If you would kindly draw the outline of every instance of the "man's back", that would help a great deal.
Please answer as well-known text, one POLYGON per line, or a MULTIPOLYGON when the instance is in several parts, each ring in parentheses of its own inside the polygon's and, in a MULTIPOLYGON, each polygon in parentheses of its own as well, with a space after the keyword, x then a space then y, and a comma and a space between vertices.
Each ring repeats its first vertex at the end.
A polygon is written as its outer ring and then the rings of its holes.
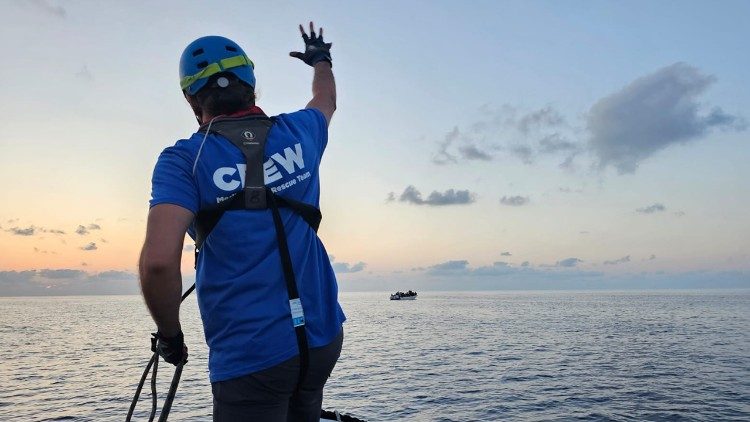
MULTIPOLYGON (((221 381, 270 367, 297 354, 297 344, 289 319, 290 310, 270 210, 226 212, 203 245, 197 266, 196 285, 206 340, 211 350, 209 365, 212 381, 221 381)), ((164 203, 179 205, 196 213, 226 200, 244 187, 245 158, 238 148, 221 135, 199 132, 165 150, 160 157, 154 172, 151 206, 164 203)), ((275 117, 265 145, 264 168, 266 185, 278 195, 318 207, 320 187, 318 169, 327 141, 326 120, 318 110, 307 109, 275 117)), ((338 303, 336 282, 327 253, 314 231, 299 215, 288 209, 282 209, 281 213, 303 304, 310 347, 318 347, 329 343, 337 335, 345 318, 338 303)))

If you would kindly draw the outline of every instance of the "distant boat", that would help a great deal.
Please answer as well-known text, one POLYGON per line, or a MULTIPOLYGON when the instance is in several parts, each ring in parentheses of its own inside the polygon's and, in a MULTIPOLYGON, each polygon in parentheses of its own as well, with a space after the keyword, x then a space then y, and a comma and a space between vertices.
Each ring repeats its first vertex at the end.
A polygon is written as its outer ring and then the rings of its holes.
POLYGON ((411 290, 407 291, 409 292, 400 292, 400 291, 390 295, 390 300, 415 300, 417 297, 417 293, 411 290))

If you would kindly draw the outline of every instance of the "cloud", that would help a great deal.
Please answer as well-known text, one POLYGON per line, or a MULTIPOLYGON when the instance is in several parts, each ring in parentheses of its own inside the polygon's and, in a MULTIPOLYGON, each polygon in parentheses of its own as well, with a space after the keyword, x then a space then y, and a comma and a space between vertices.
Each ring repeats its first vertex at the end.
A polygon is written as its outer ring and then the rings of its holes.
MULTIPOLYGON (((39 270, 13 271, 0 271, 0 296, 53 295, 80 295, 103 294, 138 294, 137 276, 133 273, 128 271, 113 270, 91 273, 75 269, 41 269, 39 270)), ((86 266, 83 262, 81 265, 86 266)))
POLYGON ((363 271, 367 264, 363 262, 359 262, 355 264, 351 264, 344 262, 336 262, 332 264, 333 268, 336 273, 352 273, 359 272, 363 271))
POLYGON ((439 165, 451 164, 455 164, 459 162, 459 155, 463 160, 472 161, 476 160, 485 161, 490 161, 494 158, 492 150, 498 149, 495 146, 486 144, 482 137, 478 137, 474 134, 467 134, 460 131, 457 126, 447 134, 442 141, 438 142, 438 151, 433 155, 432 162, 439 165))
POLYGON ((566 157, 565 160, 558 165, 559 168, 565 170, 569 172, 571 172, 575 171, 577 167, 576 166, 574 161, 575 159, 578 155, 578 153, 572 153, 566 157))
POLYGON ((575 171, 582 160, 601 170, 612 167, 621 174, 634 172, 642 161, 668 146, 699 140, 714 131, 741 131, 747 128, 747 123, 742 117, 727 113, 719 107, 705 107, 702 100, 705 93, 717 79, 685 63, 676 63, 637 79, 619 90, 595 102, 584 117, 572 124, 552 105, 526 111, 508 104, 497 107, 484 105, 474 114, 477 118, 463 127, 455 126, 436 142, 437 148, 432 160, 435 164, 462 164, 470 161, 515 158, 528 166, 552 158, 560 158, 558 167, 567 171, 575 171))
POLYGON ((511 206, 522 206, 527 205, 530 201, 531 198, 517 195, 515 196, 504 196, 500 199, 500 203, 504 205, 511 206))
POLYGON ((519 270, 506 262, 499 261, 494 263, 490 266, 483 266, 475 268, 471 271, 473 275, 484 276, 489 276, 506 275, 519 272, 519 270))
POLYGON ((93 223, 91 223, 86 226, 82 225, 78 225, 78 226, 74 232, 82 236, 87 235, 92 231, 97 230, 101 230, 101 226, 97 224, 93 223))
POLYGON ((683 211, 677 211, 673 213, 675 216, 680 217, 684 216, 687 214, 683 211))
POLYGON ((584 261, 578 258, 572 257, 571 258, 567 258, 559 261, 554 265, 557 267, 561 267, 570 268, 575 267, 580 263, 584 261))
POLYGON ((492 160, 492 156, 488 152, 480 150, 477 146, 473 145, 466 145, 459 148, 462 157, 468 160, 477 160, 488 161, 492 160))
POLYGON ((583 189, 579 188, 578 189, 574 189, 567 187, 558 187, 558 191, 562 193, 582 193, 583 191, 583 189))
POLYGON ((89 242, 87 245, 80 247, 80 249, 86 251, 90 251, 97 250, 98 248, 95 242, 89 242))
POLYGON ((659 203, 654 203, 654 204, 641 208, 636 209, 637 214, 638 213, 645 214, 651 214, 659 212, 662 212, 666 210, 666 208, 663 204, 659 203))
POLYGON ((460 134, 458 127, 456 126, 449 132, 444 136, 443 140, 438 143, 438 151, 434 155, 432 159, 433 163, 441 165, 451 163, 456 163, 457 161, 456 156, 452 154, 448 151, 449 147, 459 138, 460 134))
POLYGON ((580 151, 581 147, 577 144, 565 138, 558 133, 554 133, 544 137, 539 140, 539 152, 544 154, 567 153, 574 153, 580 151))
POLYGON ((441 165, 452 164, 475 160, 490 161, 504 154, 519 159, 526 164, 533 164, 538 154, 551 155, 566 155, 568 163, 583 149, 580 145, 570 140, 564 133, 574 133, 562 114, 551 106, 524 112, 513 106, 505 105, 495 108, 485 104, 476 115, 480 117, 463 129, 455 126, 436 143, 437 149, 432 158, 433 163, 441 165))
POLYGON ((530 146, 524 145, 511 145, 508 149, 512 156, 519 158, 523 163, 528 165, 533 164, 534 160, 534 155, 533 151, 530 146))
POLYGON ((359 262, 355 264, 352 264, 344 262, 335 262, 336 260, 334 255, 328 254, 330 260, 333 268, 336 273, 351 273, 360 272, 364 270, 367 264, 363 262, 359 262))
POLYGON ((87 281, 92 282, 105 282, 109 281, 130 280, 136 276, 134 274, 128 271, 108 270, 109 271, 104 271, 94 274, 88 275, 87 281))
POLYGON ((33 226, 30 226, 25 228, 13 227, 7 230, 6 231, 19 236, 31 236, 35 234, 37 228, 33 226))
POLYGON ((48 279, 80 279, 87 275, 83 271, 72 269, 43 269, 36 272, 38 276, 48 279))
POLYGON ((631 261, 630 255, 613 260, 606 260, 602 263, 605 265, 615 265, 623 263, 626 263, 631 261))
POLYGON ((426 269, 429 274, 437 274, 449 272, 449 273, 462 272, 466 271, 468 268, 468 264, 469 264, 467 260, 452 260, 430 266, 426 269))
MULTIPOLYGON (((576 266, 578 263, 583 261, 577 258, 569 258, 558 262, 558 263, 552 266, 543 266, 535 268, 531 267, 530 263, 526 261, 519 266, 513 265, 507 262, 499 261, 495 262, 491 265, 480 266, 471 268, 467 260, 452 260, 430 266, 426 268, 426 274, 432 276, 448 276, 452 278, 466 276, 497 277, 526 278, 530 280, 537 279, 544 279, 567 278, 573 276, 586 277, 603 275, 599 272, 595 272, 575 270, 568 269, 576 266)), ((425 269, 419 268, 411 271, 419 271, 425 269)))
POLYGON ((67 14, 67 10, 60 5, 54 5, 48 0, 28 0, 30 4, 34 5, 38 9, 52 16, 60 18, 65 18, 67 14))
POLYGON ((457 259, 436 264, 427 268, 423 275, 413 272, 400 278, 391 274, 378 280, 377 284, 358 279, 356 286, 343 284, 345 290, 352 286, 363 291, 374 290, 403 289, 404 284, 418 290, 457 290, 462 291, 475 290, 520 290, 588 288, 602 288, 607 276, 603 272, 586 271, 574 268, 534 267, 528 262, 520 265, 514 265, 508 262, 498 261, 488 265, 472 266, 465 260, 457 259))
POLYGON ((505 251, 501 253, 501 256, 512 256, 511 252, 505 251))
POLYGON ((0 271, 0 286, 24 283, 28 282, 33 279, 36 274, 36 270, 28 270, 24 271, 0 271))
POLYGON ((612 165, 620 174, 634 173, 641 162, 657 152, 673 144, 684 143, 704 137, 713 129, 732 130, 744 130, 747 126, 741 118, 726 113, 716 106, 708 112, 703 112, 699 99, 716 78, 702 73, 696 68, 684 63, 676 63, 635 80, 620 90, 596 102, 589 111, 586 122, 590 134, 589 145, 596 158, 598 167, 602 169, 612 165))
POLYGON ((565 120, 561 114, 551 106, 548 106, 541 109, 533 111, 523 116, 518 120, 517 125, 518 130, 524 133, 527 133, 533 129, 543 129, 551 127, 556 127, 564 124, 565 120))
POLYGON ((746 270, 732 271, 652 272, 638 272, 610 274, 599 271, 586 271, 575 268, 567 268, 519 267, 500 262, 452 273, 419 274, 411 273, 399 275, 390 273, 376 276, 364 275, 356 280, 342 280, 339 285, 342 291, 386 291, 403 290, 405 286, 417 291, 443 291, 534 290, 627 290, 634 292, 651 289, 684 289, 711 288, 745 289, 750 288, 750 273, 746 270))
POLYGON ((67 233, 66 232, 62 230, 56 229, 46 229, 42 228, 41 231, 47 233, 63 235, 67 233))
POLYGON ((67 233, 63 230, 55 229, 48 229, 32 225, 27 227, 13 227, 4 231, 11 233, 15 235, 24 236, 32 236, 36 234, 43 233, 47 233, 59 235, 63 235, 67 233))
POLYGON ((83 65, 83 66, 79 71, 75 73, 76 78, 78 78, 89 82, 94 80, 94 76, 93 75, 90 71, 87 65, 83 65))
MULTIPOLYGON (((417 205, 439 206, 452 205, 461 205, 473 203, 476 199, 476 194, 472 193, 468 190, 459 190, 449 189, 444 192, 433 191, 426 200, 422 198, 422 193, 412 185, 408 185, 398 199, 401 202, 405 202, 417 205)), ((389 194, 389 198, 396 197, 389 194)))

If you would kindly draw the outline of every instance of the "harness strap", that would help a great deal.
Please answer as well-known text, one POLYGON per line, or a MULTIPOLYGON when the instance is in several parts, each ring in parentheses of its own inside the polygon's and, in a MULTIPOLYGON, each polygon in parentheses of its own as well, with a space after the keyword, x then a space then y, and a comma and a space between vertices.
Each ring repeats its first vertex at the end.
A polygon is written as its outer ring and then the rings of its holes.
POLYGON ((300 365, 299 382, 298 387, 300 387, 305 377, 309 363, 308 348, 309 350, 305 327, 305 322, 298 291, 294 272, 284 227, 274 195, 269 195, 270 201, 270 207, 272 212, 282 265, 287 288, 291 312, 299 349, 300 353, 300 365))
POLYGON ((273 122, 264 116, 250 116, 250 119, 233 120, 222 120, 214 123, 212 131, 223 136, 232 142, 236 147, 240 149, 245 157, 246 163, 244 195, 244 209, 255 210, 267 209, 266 195, 263 160, 266 139, 273 122), (243 122, 238 124, 235 122, 243 122))
POLYGON ((309 204, 294 200, 290 198, 287 198, 271 193, 272 196, 279 207, 287 207, 294 211, 317 233, 322 219, 321 211, 317 208, 309 204))
MULTIPOLYGON (((205 240, 219 221, 226 211, 239 210, 245 210, 246 196, 245 189, 237 193, 230 198, 217 205, 216 207, 203 209, 199 211, 195 219, 195 235, 196 251, 200 250, 205 240)), ((288 208, 296 213, 316 232, 318 231, 322 218, 321 210, 309 204, 280 196, 266 189, 265 194, 266 202, 268 202, 268 197, 273 196, 279 208, 288 208)))

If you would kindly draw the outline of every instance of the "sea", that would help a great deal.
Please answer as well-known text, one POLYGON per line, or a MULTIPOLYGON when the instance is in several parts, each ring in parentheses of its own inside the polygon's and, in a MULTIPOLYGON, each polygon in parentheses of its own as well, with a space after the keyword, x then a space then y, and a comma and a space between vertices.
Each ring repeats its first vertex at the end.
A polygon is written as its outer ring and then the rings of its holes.
MULTIPOLYGON (((348 318, 342 355, 325 389, 324 407, 370 421, 553 421, 582 420, 611 421, 750 421, 750 291, 703 290, 699 291, 668 291, 420 292, 416 301, 389 301, 389 293, 340 293, 340 300, 348 318)), ((0 298, 0 421, 124 421, 140 376, 151 354, 149 335, 155 329, 141 298, 136 296, 0 298)), ((207 370, 207 353, 194 295, 183 304, 181 316, 190 355, 168 420, 175 421, 211 421, 212 400, 207 370)), ((160 407, 173 375, 173 367, 162 362, 156 382, 160 407)), ((133 420, 147 421, 152 397, 147 384, 133 420)))

